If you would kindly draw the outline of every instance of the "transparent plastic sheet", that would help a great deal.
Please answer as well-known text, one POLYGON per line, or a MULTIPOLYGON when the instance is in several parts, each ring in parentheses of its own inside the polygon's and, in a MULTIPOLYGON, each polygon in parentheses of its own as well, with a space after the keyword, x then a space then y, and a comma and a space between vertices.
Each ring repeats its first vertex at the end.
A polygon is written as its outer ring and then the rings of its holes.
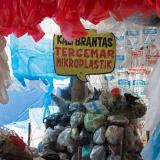
POLYGON ((54 88, 53 87, 53 81, 54 79, 61 80, 67 79, 68 77, 59 76, 55 73, 53 68, 54 64, 53 61, 53 40, 45 38, 44 38, 40 41, 36 43, 31 37, 26 35, 20 38, 16 38, 15 36, 11 35, 10 42, 11 56, 13 73, 14 75, 20 82, 23 86, 26 86, 24 79, 35 80, 42 80, 47 87, 48 89, 46 92, 44 100, 44 108, 45 106, 44 114, 44 118, 48 112, 48 115, 50 112, 48 107, 51 103, 51 96, 50 96, 54 88))
POLYGON ((159 123, 156 128, 149 141, 145 146, 141 153, 142 156, 144 160, 159 160, 160 158, 160 147, 159 143, 160 135, 160 123, 159 123))
POLYGON ((159 59, 151 74, 149 80, 147 88, 147 93, 146 93, 148 97, 149 101, 149 105, 146 116, 145 117, 145 122, 146 120, 145 126, 145 130, 149 131, 153 131, 158 123, 160 122, 160 117, 159 119, 160 112, 159 108, 160 104, 160 98, 159 100, 160 90, 160 81, 156 81, 159 79, 160 75, 159 69, 160 67, 160 61, 159 59))
POLYGON ((4 37, 0 36, 0 103, 5 104, 8 102, 9 98, 7 93, 7 89, 9 86, 11 82, 10 73, 9 67, 8 64, 8 58, 6 53, 4 49, 5 49, 6 43, 6 41, 4 37))

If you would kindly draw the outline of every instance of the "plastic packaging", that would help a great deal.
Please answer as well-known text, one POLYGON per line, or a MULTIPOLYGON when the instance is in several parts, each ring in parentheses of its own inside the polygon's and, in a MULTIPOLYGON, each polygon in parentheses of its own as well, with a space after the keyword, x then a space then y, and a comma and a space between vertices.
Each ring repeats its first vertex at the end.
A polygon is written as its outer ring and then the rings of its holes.
POLYGON ((71 127, 72 126, 76 126, 74 127, 81 125, 83 123, 85 114, 82 112, 74 112, 71 117, 70 120, 71 127))
POLYGON ((101 114, 106 115, 109 113, 107 109, 101 102, 102 101, 97 100, 99 101, 92 101, 84 104, 84 105, 89 112, 101 114))
POLYGON ((57 142, 61 145, 66 146, 67 146, 73 143, 73 141, 71 137, 72 128, 71 130, 71 128, 67 128, 59 134, 57 142))
POLYGON ((120 141, 123 133, 123 129, 121 127, 113 126, 109 126, 106 132, 105 137, 106 137, 108 142, 111 144, 116 145, 116 144, 120 144, 120 141))
POLYGON ((79 136, 79 132, 78 128, 72 128, 71 134, 71 138, 76 141, 77 139, 78 141, 79 136))
POLYGON ((102 128, 97 129, 94 134, 93 137, 93 139, 94 143, 99 145, 104 143, 105 141, 105 131, 106 131, 105 127, 100 127, 102 128))
POLYGON ((95 145, 97 146, 94 146, 90 155, 90 159, 93 160, 106 160, 106 148, 105 147, 100 145, 95 145))
POLYGON ((91 140, 91 135, 84 129, 82 129, 80 133, 80 140, 79 140, 81 145, 83 145, 90 144, 91 140))
POLYGON ((84 118, 84 123, 86 130, 93 133, 94 131, 95 133, 95 130, 104 125, 106 121, 106 117, 100 114, 88 113, 87 113, 84 118))
POLYGON ((112 155, 108 157, 107 160, 120 160, 121 159, 120 156, 116 156, 112 155))
POLYGON ((47 128, 47 130, 45 132, 42 142, 43 144, 47 144, 51 143, 56 142, 57 138, 56 137, 53 129, 49 128, 47 128))
POLYGON ((82 160, 88 160, 90 156, 92 149, 91 145, 84 145, 82 148, 82 160))

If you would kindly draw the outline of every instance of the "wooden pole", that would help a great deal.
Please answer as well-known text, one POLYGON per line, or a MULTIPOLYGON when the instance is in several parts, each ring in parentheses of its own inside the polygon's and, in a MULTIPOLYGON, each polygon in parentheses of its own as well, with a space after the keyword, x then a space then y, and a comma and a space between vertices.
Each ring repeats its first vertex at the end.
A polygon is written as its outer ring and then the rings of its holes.
POLYGON ((85 82, 84 82, 80 80, 76 77, 72 77, 71 92, 71 98, 72 102, 84 102, 85 99, 88 95, 86 86, 85 82))
POLYGON ((30 143, 31 135, 31 123, 29 121, 28 126, 28 149, 30 147, 30 143))

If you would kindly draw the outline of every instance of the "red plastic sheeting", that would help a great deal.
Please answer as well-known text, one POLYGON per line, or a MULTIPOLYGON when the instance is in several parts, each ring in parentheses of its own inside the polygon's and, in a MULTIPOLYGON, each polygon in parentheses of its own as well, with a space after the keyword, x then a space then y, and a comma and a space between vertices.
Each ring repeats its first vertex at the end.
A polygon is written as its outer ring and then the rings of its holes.
POLYGON ((119 21, 129 16, 139 12, 142 12, 150 16, 152 12, 156 12, 159 17, 160 15, 160 0, 13 0, 0 0, 0 35, 5 36, 13 32, 17 37, 19 37, 27 33, 33 37, 37 41, 41 39, 44 35, 44 33, 41 29, 39 25, 42 20, 46 17, 50 17, 60 26, 63 36, 68 40, 73 40, 82 36, 86 35, 86 32, 81 22, 80 23, 80 18, 85 18, 83 19, 88 20, 94 24, 96 24, 110 16, 110 14, 114 15, 119 21))

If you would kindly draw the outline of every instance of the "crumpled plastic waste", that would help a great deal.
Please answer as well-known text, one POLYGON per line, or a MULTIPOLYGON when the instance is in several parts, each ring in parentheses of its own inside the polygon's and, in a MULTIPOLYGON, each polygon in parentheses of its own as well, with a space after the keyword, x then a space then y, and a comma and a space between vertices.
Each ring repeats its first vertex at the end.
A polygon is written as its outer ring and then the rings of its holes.
POLYGON ((106 120, 106 117, 104 115, 92 113, 87 113, 84 118, 84 124, 87 131, 94 133, 96 129, 97 129, 105 124, 106 120))
POLYGON ((101 103, 102 102, 98 100, 96 101, 92 101, 84 104, 85 108, 90 112, 95 113, 106 115, 109 113, 109 112, 105 106, 101 103))
POLYGON ((121 160, 120 156, 116 156, 112 155, 108 157, 107 160, 121 160))
POLYGON ((65 153, 60 153, 58 154, 60 158, 60 160, 69 160, 69 156, 65 153))
POLYGON ((123 132, 123 128, 115 126, 114 124, 113 126, 109 126, 107 130, 106 129, 105 137, 106 137, 108 142, 113 145, 120 144, 120 142, 123 132))
POLYGON ((81 145, 90 144, 91 139, 91 135, 84 129, 82 129, 80 133, 80 140, 79 140, 81 145))
POLYGON ((102 128, 97 129, 94 134, 93 136, 93 140, 95 144, 99 145, 104 144, 105 140, 105 134, 106 128, 104 127, 100 127, 102 128))
POLYGON ((67 128, 59 134, 57 141, 59 144, 67 147, 69 145, 73 143, 73 141, 71 137, 72 128, 71 130, 71 128, 67 128))
POLYGON ((79 139, 79 135, 80 135, 78 128, 72 128, 71 134, 71 138, 76 141, 79 139))
POLYGON ((96 24, 112 15, 119 20, 121 20, 134 14, 138 12, 144 13, 146 15, 151 16, 155 11, 159 17, 160 15, 160 6, 158 1, 145 0, 145 1, 132 0, 128 1, 120 0, 113 1, 99 0, 90 1, 86 0, 82 0, 78 1, 74 0, 69 1, 67 0, 37 0, 31 1, 33 0, 23 1, 15 0, 13 2, 2 0, 2 4, 4 4, 0 6, 0 35, 6 36, 12 33, 19 37, 27 33, 33 37, 37 41, 41 39, 44 35, 44 33, 39 25, 42 20, 46 17, 52 18, 60 27, 62 33, 65 38, 70 41, 75 39, 86 35, 85 30, 80 20, 82 18, 89 21, 94 24, 96 24), (41 12, 38 11, 41 10, 41 12))
POLYGON ((48 129, 46 130, 42 141, 42 144, 48 144, 54 142, 56 142, 57 138, 56 138, 54 130, 50 128, 46 128, 48 129))
POLYGON ((90 155, 90 159, 93 160, 106 160, 106 151, 105 147, 100 145, 95 145, 97 146, 94 146, 90 155))
POLYGON ((85 114, 82 112, 74 112, 71 117, 70 120, 70 122, 71 126, 75 126, 76 127, 82 124, 83 123, 85 114))

